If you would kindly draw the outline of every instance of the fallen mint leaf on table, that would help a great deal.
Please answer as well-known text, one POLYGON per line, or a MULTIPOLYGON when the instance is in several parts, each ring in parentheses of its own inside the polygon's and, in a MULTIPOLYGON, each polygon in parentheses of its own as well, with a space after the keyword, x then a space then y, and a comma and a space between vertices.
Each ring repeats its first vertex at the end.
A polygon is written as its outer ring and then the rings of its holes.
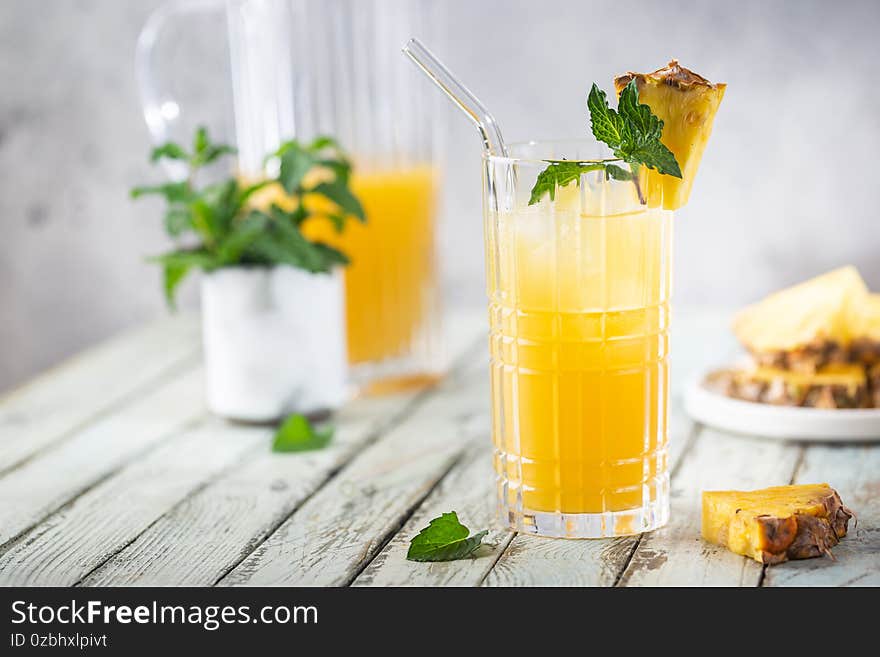
POLYGON ((332 438, 334 431, 331 426, 317 431, 303 415, 295 414, 286 418, 279 428, 275 436, 272 447, 273 452, 300 452, 321 449, 327 446, 332 438))
POLYGON ((481 546, 483 537, 489 532, 485 530, 469 536, 470 530, 459 521, 457 514, 453 511, 442 515, 434 519, 412 539, 406 558, 412 561, 426 562, 459 560, 469 556, 481 546))

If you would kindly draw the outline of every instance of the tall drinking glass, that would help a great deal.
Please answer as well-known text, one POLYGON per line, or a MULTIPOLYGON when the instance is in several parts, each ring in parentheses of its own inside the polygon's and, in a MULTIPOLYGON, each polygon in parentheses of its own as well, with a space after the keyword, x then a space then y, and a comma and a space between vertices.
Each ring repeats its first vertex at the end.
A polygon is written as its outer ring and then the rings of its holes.
POLYGON ((571 141, 511 145, 509 157, 484 156, 484 214, 490 330, 492 425, 499 516, 514 530, 548 536, 582 538, 628 535, 654 529, 667 522, 669 511, 669 479, 667 462, 669 315, 672 233, 672 213, 642 202, 642 188, 634 180, 614 180, 601 170, 581 174, 579 182, 556 188, 530 206, 531 190, 548 160, 593 159, 598 151, 596 143, 571 141))

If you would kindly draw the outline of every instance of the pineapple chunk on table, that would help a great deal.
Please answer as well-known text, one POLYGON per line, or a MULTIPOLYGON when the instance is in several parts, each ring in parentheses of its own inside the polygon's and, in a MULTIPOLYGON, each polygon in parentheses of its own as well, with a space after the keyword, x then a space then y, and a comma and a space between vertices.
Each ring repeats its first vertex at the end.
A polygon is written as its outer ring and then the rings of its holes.
POLYGON ((772 564, 792 559, 800 559, 832 554, 830 550, 846 534, 848 521, 854 514, 842 504, 839 494, 826 483, 772 487, 753 491, 704 491, 702 497, 702 535, 705 540, 726 547, 735 553, 745 555, 761 563, 772 564))

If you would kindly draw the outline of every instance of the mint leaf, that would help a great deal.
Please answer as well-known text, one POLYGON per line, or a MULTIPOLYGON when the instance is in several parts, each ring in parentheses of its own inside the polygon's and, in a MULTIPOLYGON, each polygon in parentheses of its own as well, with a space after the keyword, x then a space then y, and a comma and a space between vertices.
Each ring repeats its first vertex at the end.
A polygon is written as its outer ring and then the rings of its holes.
POLYGON ((660 173, 678 178, 682 178, 682 174, 678 163, 673 153, 663 144, 659 140, 639 145, 632 151, 628 155, 627 162, 639 163, 656 170, 660 173))
POLYGON ((198 198, 190 204, 192 215, 192 224, 194 228, 206 245, 213 246, 217 242, 215 237, 217 228, 216 219, 216 212, 215 208, 203 198, 198 198))
POLYGON ((197 163, 199 165, 210 164, 220 157, 224 155, 237 153, 237 150, 233 147, 226 145, 211 145, 201 156, 197 163))
POLYGON ((362 222, 366 221, 365 213, 361 204, 345 183, 339 180, 331 182, 323 182, 316 185, 312 191, 322 195, 334 203, 347 214, 355 217, 362 222))
POLYGON ((621 117, 633 126, 632 136, 643 141, 659 140, 661 136, 664 122, 651 112, 649 105, 639 103, 639 90, 634 78, 627 85, 621 92, 618 102, 618 110, 621 117))
POLYGON ((188 265, 192 267, 197 267, 210 270, 216 268, 217 264, 215 256, 204 249, 182 249, 155 256, 148 258, 149 261, 164 264, 188 265))
POLYGON ((264 213, 253 210, 250 214, 241 219, 235 221, 231 230, 220 243, 217 250, 218 258, 221 264, 234 264, 240 261, 244 253, 265 230, 269 219, 264 213))
POLYGON ((333 247, 321 242, 315 242, 311 244, 318 255, 322 258, 323 262, 322 271, 329 271, 336 266, 344 266, 350 264, 350 260, 347 255, 333 247))
POLYGON ((303 149, 300 145, 291 142, 281 155, 280 172, 279 179, 287 194, 293 194, 299 191, 304 177, 315 165, 315 159, 312 154, 303 149))
POLYGON ((350 162, 344 159, 333 160, 329 159, 323 159, 321 160, 317 160, 316 164, 329 169, 333 171, 337 182, 347 184, 351 174, 352 167, 350 162))
POLYGON ((460 523, 457 514, 453 511, 431 520, 428 526, 420 531, 411 541, 406 558, 412 561, 428 562, 433 561, 449 561, 462 559, 468 557, 479 548, 482 543, 482 538, 489 532, 485 530, 469 537, 469 529, 460 523))
POLYGON ((230 146, 223 144, 215 144, 211 142, 206 126, 199 126, 194 137, 193 144, 193 154, 189 162, 194 169, 211 163, 223 155, 236 153, 236 149, 230 146))
POLYGON ((313 243, 304 237, 297 226, 285 221, 276 221, 273 226, 276 230, 278 244, 285 249, 290 259, 288 264, 298 263, 297 266, 312 273, 326 273, 330 271, 333 263, 327 260, 325 251, 319 247, 317 243, 313 243))
POLYGON ((176 311, 176 303, 175 296, 177 288, 192 268, 211 269, 216 266, 216 259, 206 252, 198 250, 182 250, 167 253, 150 259, 161 264, 163 269, 163 287, 168 307, 176 311))
POLYGON ((186 205, 182 204, 176 204, 169 207, 164 216, 165 227, 168 234, 173 237, 177 237, 192 226, 191 214, 186 205))
POLYGON ((322 157, 316 160, 316 164, 322 167, 328 168, 332 170, 337 180, 347 182, 350 176, 352 166, 344 150, 335 138, 325 135, 317 137, 306 147, 308 151, 317 157, 321 155, 326 151, 331 151, 334 157, 322 157))
POLYGON ((303 204, 300 204, 291 211, 283 210, 276 205, 273 205, 272 211, 274 215, 286 217, 288 221, 298 228, 300 228, 305 220, 311 215, 303 204))
POLYGON ((344 231, 345 225, 347 218, 344 214, 336 213, 330 213, 325 216, 330 220, 335 230, 339 235, 344 231))
POLYGON ((172 310, 176 310, 176 289, 188 273, 190 269, 190 265, 179 263, 165 263, 163 266, 163 287, 168 307, 172 310))
POLYGON ((201 192, 198 201, 202 202, 211 209, 212 219, 212 236, 219 240, 231 227, 233 221, 240 209, 240 197, 238 181, 234 179, 230 179, 205 187, 201 192))
POLYGON ((620 166, 608 162, 605 166, 605 172, 609 178, 620 181, 629 181, 634 179, 632 172, 620 166))
POLYGON ((601 169, 606 166, 602 163, 582 163, 574 161, 566 162, 553 162, 543 171, 539 174, 531 191, 529 205, 533 205, 541 200, 545 194, 549 194, 551 200, 555 200, 556 191, 557 187, 564 187, 574 181, 579 181, 580 175, 587 172, 601 169))
POLYGON ((258 236, 250 246, 249 251, 254 257, 256 264, 263 264, 267 265, 284 264, 314 273, 320 271, 319 259, 313 255, 309 242, 303 238, 301 243, 296 243, 291 240, 282 241, 272 233, 265 233, 258 236))
POLYGON ((193 141, 193 151, 195 155, 200 155, 209 147, 210 141, 207 129, 204 125, 199 125, 196 130, 193 141))
POLYGON ((178 160, 188 160, 190 156, 180 145, 172 142, 167 142, 151 150, 150 161, 155 162, 163 158, 178 160))
POLYGON ((551 200, 555 200, 556 189, 566 186, 574 181, 580 184, 580 176, 591 171, 604 170, 609 178, 621 181, 633 180, 633 176, 630 171, 616 164, 603 162, 580 162, 573 161, 569 162, 551 162, 546 169, 539 174, 531 191, 529 205, 533 205, 541 200, 545 194, 549 194, 551 200))
POLYGON ((336 139, 328 135, 319 135, 313 139, 313 141, 306 147, 313 152, 317 152, 330 147, 340 153, 344 152, 336 139))
POLYGON ((163 196, 168 203, 183 202, 188 200, 191 195, 191 191, 189 185, 186 181, 181 181, 152 186, 142 186, 136 187, 130 190, 130 194, 131 198, 136 199, 146 195, 156 195, 163 196))
POLYGON ((249 259, 258 264, 285 264, 303 269, 312 273, 329 273, 336 265, 348 264, 348 258, 341 252, 323 243, 309 241, 302 234, 297 226, 289 220, 289 215, 275 205, 270 211, 272 219, 265 230, 254 239, 248 250, 249 259))
POLYGON ((592 132, 596 139, 614 149, 623 143, 626 131, 624 119, 616 112, 609 107, 606 94, 594 82, 587 98, 587 104, 590 115, 592 132))
POLYGON ((286 453, 316 450, 326 447, 331 440, 335 430, 331 427, 327 427, 322 430, 316 431, 308 420, 303 415, 295 414, 286 418, 277 431, 272 446, 272 451, 286 453))

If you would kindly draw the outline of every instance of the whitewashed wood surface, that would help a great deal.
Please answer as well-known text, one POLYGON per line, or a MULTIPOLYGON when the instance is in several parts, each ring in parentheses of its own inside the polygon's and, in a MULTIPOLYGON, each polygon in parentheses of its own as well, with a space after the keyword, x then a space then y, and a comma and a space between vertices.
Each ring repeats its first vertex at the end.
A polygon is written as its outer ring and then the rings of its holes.
POLYGON ((512 586, 856 586, 880 584, 880 444, 845 446, 766 442, 756 438, 729 435, 691 423, 680 408, 681 385, 696 369, 725 361, 734 347, 723 311, 676 312, 673 322, 673 383, 671 410, 672 520, 665 529, 641 536, 599 541, 564 541, 512 534, 494 523, 490 455, 485 313, 460 314, 450 320, 450 373, 435 389, 352 401, 333 419, 338 431, 328 449, 304 454, 273 454, 270 449, 272 428, 231 424, 205 413, 196 317, 169 318, 88 351, 0 398, 0 585, 109 586, 127 585, 512 586), (699 539, 700 490, 828 480, 858 514, 859 522, 834 551, 837 560, 813 559, 766 568, 699 539), (448 563, 413 563, 404 559, 410 540, 430 519, 453 509, 472 530, 492 529, 475 557, 448 563))

